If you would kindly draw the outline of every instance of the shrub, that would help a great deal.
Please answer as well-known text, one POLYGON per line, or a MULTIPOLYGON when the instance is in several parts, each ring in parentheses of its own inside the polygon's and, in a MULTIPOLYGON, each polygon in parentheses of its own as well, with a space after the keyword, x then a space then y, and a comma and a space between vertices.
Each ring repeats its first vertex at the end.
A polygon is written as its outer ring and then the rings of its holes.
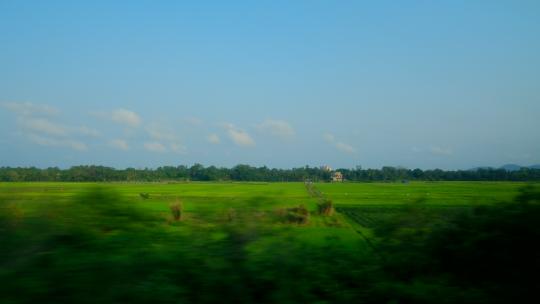
POLYGON ((145 199, 149 199, 150 198, 150 194, 148 193, 141 193, 139 194, 141 198, 145 199))
POLYGON ((175 203, 174 203, 170 205, 170 209, 174 219, 175 220, 177 221, 182 220, 183 211, 183 207, 182 202, 178 199, 176 199, 175 203))
POLYGON ((334 213, 334 208, 333 203, 331 200, 327 199, 323 199, 318 205, 318 208, 319 214, 323 215, 330 216, 334 213))
POLYGON ((290 208, 288 208, 286 214, 286 218, 289 223, 303 224, 307 224, 309 221, 310 216, 309 212, 305 206, 303 205, 299 205, 301 206, 290 208))

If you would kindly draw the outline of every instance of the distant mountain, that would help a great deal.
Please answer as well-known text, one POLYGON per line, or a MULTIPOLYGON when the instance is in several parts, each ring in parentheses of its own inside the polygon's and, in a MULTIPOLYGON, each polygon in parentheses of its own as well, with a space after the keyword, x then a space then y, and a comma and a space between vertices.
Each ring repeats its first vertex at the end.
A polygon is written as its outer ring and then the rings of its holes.
POLYGON ((481 166, 483 167, 474 167, 470 169, 467 170, 469 171, 476 171, 481 170, 496 169, 495 167, 485 166, 481 166))
POLYGON ((509 172, 519 171, 522 168, 536 169, 540 169, 540 164, 537 164, 529 166, 523 166, 515 164, 506 164, 498 168, 489 166, 475 167, 468 170, 471 171, 475 171, 483 169, 485 170, 490 169, 501 169, 505 170, 509 172))
POLYGON ((515 171, 519 171, 522 167, 522 166, 514 164, 506 164, 502 166, 501 165, 500 169, 504 169, 504 170, 512 172, 515 171))
POLYGON ((540 169, 540 164, 537 164, 529 166, 522 166, 514 164, 507 164, 500 167, 500 168, 510 172, 517 171, 521 170, 521 168, 538 169, 540 169))

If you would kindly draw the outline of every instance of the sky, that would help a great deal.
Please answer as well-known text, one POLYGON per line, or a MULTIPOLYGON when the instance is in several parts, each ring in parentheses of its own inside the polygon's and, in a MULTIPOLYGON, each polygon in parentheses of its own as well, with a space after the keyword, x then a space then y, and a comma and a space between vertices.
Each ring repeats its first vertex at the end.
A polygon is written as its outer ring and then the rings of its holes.
POLYGON ((65 167, 88 164, 138 168, 197 163, 229 167, 240 163, 281 168, 328 165, 339 168, 397 166, 412 168, 468 169, 479 166, 499 166, 510 162, 525 165, 540 164, 540 1, 94 1, 0 1, 0 166, 65 167))

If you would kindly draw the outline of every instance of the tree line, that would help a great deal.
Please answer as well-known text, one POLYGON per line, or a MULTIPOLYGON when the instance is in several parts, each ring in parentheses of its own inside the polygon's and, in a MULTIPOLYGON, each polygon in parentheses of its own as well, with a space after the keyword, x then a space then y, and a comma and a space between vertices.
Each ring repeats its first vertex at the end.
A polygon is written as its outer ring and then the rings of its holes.
MULTIPOLYGON (((308 166, 289 169, 281 169, 264 167, 256 167, 242 164, 229 168, 195 164, 189 167, 184 165, 176 166, 165 166, 154 169, 147 168, 143 169, 128 168, 124 169, 117 169, 110 167, 90 165, 86 166, 74 166, 68 169, 53 167, 43 169, 34 167, 0 167, 0 182, 44 181, 83 182, 136 181, 152 182, 167 181, 244 181, 277 182, 293 182, 310 180, 316 182, 326 182, 331 180, 332 172, 321 168, 308 166)), ((430 170, 412 169, 385 166, 380 169, 365 169, 358 166, 352 169, 336 169, 342 173, 345 180, 355 182, 396 182, 419 181, 540 181, 540 169, 523 168, 517 171, 509 171, 502 169, 485 168, 472 170, 463 170, 447 171, 439 169, 430 170)))

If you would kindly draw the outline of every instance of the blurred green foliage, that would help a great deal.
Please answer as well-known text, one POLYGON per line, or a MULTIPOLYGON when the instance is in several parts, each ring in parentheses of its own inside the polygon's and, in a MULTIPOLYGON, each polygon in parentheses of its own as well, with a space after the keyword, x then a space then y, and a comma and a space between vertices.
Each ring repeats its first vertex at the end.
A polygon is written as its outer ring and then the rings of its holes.
MULTIPOLYGON (((318 215, 316 200, 296 189, 304 186, 251 186, 252 193, 235 192, 235 185, 182 185, 185 210, 182 221, 172 221, 169 204, 177 195, 164 190, 143 201, 139 196, 140 188, 133 189, 131 196, 117 192, 119 186, 88 186, 61 197, 20 195, 15 191, 4 191, 0 198, 0 303, 318 303, 509 303, 526 303, 536 295, 540 283, 535 277, 540 271, 540 252, 536 243, 540 236, 540 193, 536 187, 524 188, 512 202, 471 206, 449 216, 443 216, 425 200, 415 199, 396 208, 390 215, 374 223, 369 232, 370 246, 349 226, 340 213, 330 217, 318 215), (302 214, 311 216, 308 224, 299 225, 282 221, 279 212, 305 203, 302 214), (204 198, 190 191, 206 188, 204 198), (267 187, 266 195, 256 189, 267 187)), ((55 184, 57 193, 65 193, 64 189, 55 184)))
POLYGON ((3 249, 0 254, 0 303, 33 303, 37 301, 48 303, 204 303, 227 302, 252 303, 348 301, 361 295, 354 291, 363 280, 359 272, 363 267, 356 267, 359 271, 347 272, 347 263, 361 264, 366 261, 353 250, 347 251, 336 241, 311 245, 299 240, 286 224, 273 229, 263 221, 251 220, 248 216, 225 222, 218 227, 207 227, 181 222, 168 223, 166 217, 138 207, 107 187, 91 188, 62 204, 39 202, 50 205, 22 216, 17 216, 18 207, 5 200, 1 202, 0 239, 3 249))
POLYGON ((540 238, 540 189, 530 186, 523 189, 513 202, 478 206, 461 212, 449 219, 440 218, 434 208, 430 208, 421 201, 404 207, 394 216, 378 223, 375 233, 378 238, 377 247, 383 257, 381 264, 386 280, 384 287, 389 300, 405 303, 533 303, 540 302, 538 273, 540 273, 540 248, 537 243, 540 238))

